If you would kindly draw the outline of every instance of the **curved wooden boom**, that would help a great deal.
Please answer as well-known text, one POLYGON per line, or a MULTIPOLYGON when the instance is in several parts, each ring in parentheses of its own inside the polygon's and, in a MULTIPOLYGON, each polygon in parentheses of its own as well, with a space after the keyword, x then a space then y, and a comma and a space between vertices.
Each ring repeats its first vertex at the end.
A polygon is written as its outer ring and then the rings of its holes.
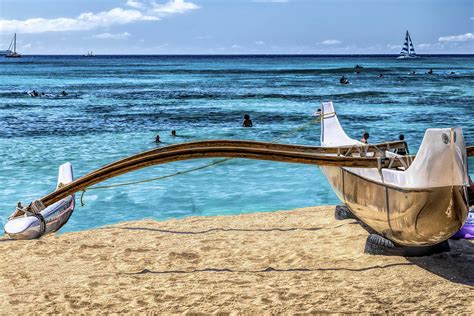
POLYGON ((205 147, 215 147, 238 146, 242 146, 255 148, 281 150, 288 151, 309 153, 318 154, 338 154, 343 155, 349 151, 354 152, 372 152, 376 151, 383 153, 385 150, 401 148, 405 148, 405 141, 400 141, 388 142, 384 143, 359 146, 327 147, 314 146, 294 145, 263 142, 253 141, 231 140, 212 140, 208 141, 199 141, 176 144, 149 150, 123 159, 102 167, 98 170, 105 168, 131 160, 154 154, 171 150, 186 149, 205 147))
MULTIPOLYGON (((331 166, 375 168, 385 167, 388 162, 379 157, 351 157, 343 156, 348 152, 382 152, 383 150, 404 147, 403 142, 396 142, 373 145, 330 148, 279 144, 264 142, 224 140, 212 140, 186 143, 168 146, 151 150, 131 156, 105 166, 81 177, 72 182, 39 199, 46 207, 64 198, 98 183, 123 174, 143 168, 166 163, 184 160, 204 158, 241 158, 293 163, 331 166)), ((393 167, 401 165, 395 162, 393 167)))

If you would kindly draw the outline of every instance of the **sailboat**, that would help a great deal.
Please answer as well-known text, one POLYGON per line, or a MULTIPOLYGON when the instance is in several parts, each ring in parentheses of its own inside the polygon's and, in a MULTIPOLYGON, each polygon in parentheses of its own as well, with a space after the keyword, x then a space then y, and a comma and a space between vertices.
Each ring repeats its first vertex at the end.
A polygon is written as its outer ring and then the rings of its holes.
POLYGON ((5 54, 5 57, 10 58, 20 58, 21 56, 21 54, 17 53, 16 50, 16 33, 15 33, 11 43, 7 51, 8 53, 5 54))
POLYGON ((418 58, 418 56, 416 55, 414 47, 412 42, 411 37, 407 29, 406 33, 405 40, 404 44, 400 53, 400 56, 396 58, 399 59, 407 59, 418 58))

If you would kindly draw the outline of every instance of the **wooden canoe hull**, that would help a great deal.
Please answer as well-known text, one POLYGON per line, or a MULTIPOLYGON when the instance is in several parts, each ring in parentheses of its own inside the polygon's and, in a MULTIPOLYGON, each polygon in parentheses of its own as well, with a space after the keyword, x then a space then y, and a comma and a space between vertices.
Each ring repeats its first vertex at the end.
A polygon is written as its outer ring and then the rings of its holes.
POLYGON ((460 229, 466 219, 468 212, 467 191, 465 186, 452 186, 424 189, 404 189, 382 184, 362 177, 344 168, 331 166, 324 166, 320 168, 340 200, 347 205, 354 215, 371 228, 383 236, 401 245, 410 246, 426 246, 436 244, 448 239, 460 229))

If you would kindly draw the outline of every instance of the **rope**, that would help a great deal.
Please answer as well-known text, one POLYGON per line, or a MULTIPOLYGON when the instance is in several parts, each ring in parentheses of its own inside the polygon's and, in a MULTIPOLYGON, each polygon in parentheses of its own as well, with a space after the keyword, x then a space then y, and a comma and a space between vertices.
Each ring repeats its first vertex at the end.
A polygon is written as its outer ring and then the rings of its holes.
POLYGON ((143 180, 127 182, 111 184, 112 185, 97 186, 91 187, 86 189, 82 191, 80 199, 81 206, 84 206, 83 197, 86 191, 92 190, 112 188, 116 187, 132 185, 138 184, 155 181, 172 177, 179 175, 186 174, 192 172, 210 167, 227 161, 233 158, 226 158, 224 159, 218 160, 208 164, 193 168, 171 174, 153 178, 143 180))
MULTIPOLYGON (((138 184, 150 182, 164 179, 169 178, 180 175, 189 173, 200 170, 220 164, 233 159, 234 158, 224 158, 226 159, 221 159, 208 164, 193 168, 171 174, 153 178, 143 180, 127 182, 111 184, 112 185, 96 186, 92 187, 82 190, 80 198, 81 207, 85 205, 83 201, 83 198, 86 191, 94 190, 111 188, 138 184)), ((319 121, 323 119, 322 115, 317 118, 309 122, 304 124, 295 130, 283 135, 271 141, 274 142, 286 136, 287 137, 296 133, 302 130, 308 126, 319 121)), ((328 115, 332 114, 336 113, 328 113, 328 115)))

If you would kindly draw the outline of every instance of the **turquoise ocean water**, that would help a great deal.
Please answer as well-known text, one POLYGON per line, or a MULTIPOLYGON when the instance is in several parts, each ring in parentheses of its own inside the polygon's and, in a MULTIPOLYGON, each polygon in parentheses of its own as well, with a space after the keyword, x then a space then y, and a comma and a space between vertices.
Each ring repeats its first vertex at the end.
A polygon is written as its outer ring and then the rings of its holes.
MULTIPOLYGON (((462 126, 467 143, 474 145, 474 56, 431 56, 409 61, 400 61, 391 56, 104 56, 90 58, 75 56, 27 56, 16 60, 0 58, 0 213, 3 223, 18 201, 27 203, 48 193, 55 188, 58 166, 67 160, 73 164, 76 177, 120 158, 155 147, 153 140, 156 134, 160 134, 164 145, 206 139, 245 139, 315 145, 319 144, 319 125, 312 125, 296 132, 299 127, 314 119, 311 115, 323 101, 333 100, 344 128, 350 136, 359 138, 362 131, 369 131, 372 143, 397 139, 400 132, 404 133, 412 151, 416 151, 427 127, 462 126), (255 127, 246 129, 239 126, 244 113, 251 114, 255 127), (26 92, 33 89, 46 94, 42 97, 32 98, 26 92), (340 75, 348 77, 352 84, 343 86, 338 84, 340 75), (353 73, 356 63, 365 67, 360 74, 353 73), (63 89, 70 93, 65 97, 56 96, 63 89), (179 137, 169 136, 172 129, 176 129, 179 137), (435 75, 424 74, 432 67, 435 75)), ((269 162, 234 159, 221 165, 151 183, 87 192, 84 197, 85 207, 78 206, 71 219, 61 231, 75 231, 127 220, 152 218, 160 220, 195 215, 216 215, 278 210, 325 204, 336 204, 338 200, 317 167, 269 162)), ((173 173, 209 163, 212 159, 172 163, 138 171, 102 183, 107 184, 144 179, 173 173)))

